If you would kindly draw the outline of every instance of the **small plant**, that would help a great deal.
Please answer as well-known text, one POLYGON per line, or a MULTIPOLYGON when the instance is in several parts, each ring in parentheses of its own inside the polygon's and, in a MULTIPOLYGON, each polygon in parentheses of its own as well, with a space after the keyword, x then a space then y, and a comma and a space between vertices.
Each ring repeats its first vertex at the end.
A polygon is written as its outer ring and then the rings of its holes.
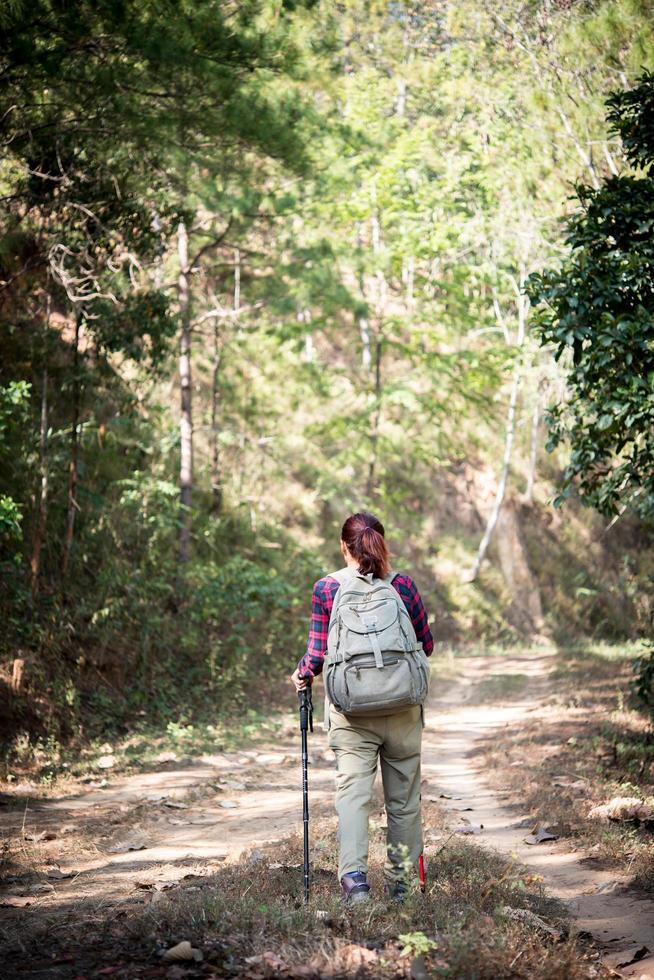
POLYGON ((437 949, 437 943, 428 937, 421 931, 410 932, 410 933, 401 934, 397 937, 403 945, 401 956, 413 956, 426 955, 431 951, 437 949))

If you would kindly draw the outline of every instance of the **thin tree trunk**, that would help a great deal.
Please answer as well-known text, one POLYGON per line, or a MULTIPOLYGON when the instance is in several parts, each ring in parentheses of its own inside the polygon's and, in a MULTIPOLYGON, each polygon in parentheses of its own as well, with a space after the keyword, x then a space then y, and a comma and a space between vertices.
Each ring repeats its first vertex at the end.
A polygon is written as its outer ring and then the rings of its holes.
MULTIPOLYGON (((220 370, 222 358, 222 349, 220 331, 220 320, 216 319, 214 327, 214 339, 213 362, 211 408, 211 473, 212 513, 217 514, 221 511, 223 499, 223 489, 220 465, 220 449, 219 445, 220 427, 220 370)), ((239 249, 234 249, 234 281, 232 305, 232 317, 236 324, 240 311, 241 271, 241 257, 239 249)))
POLYGON ((525 499, 528 504, 533 502, 534 489, 538 450, 538 446, 540 415, 540 404, 538 396, 535 401, 532 416, 529 465, 527 479, 527 483, 525 495, 525 499))
POLYGON ((309 332, 305 334, 304 343, 304 353, 303 355, 305 363, 310 364, 314 362, 314 347, 312 334, 309 332))
MULTIPOLYGON (((382 375, 381 371, 382 359, 383 322, 386 302, 386 281, 382 270, 378 268, 375 275, 376 283, 376 296, 377 322, 375 336, 375 362, 374 409, 371 433, 371 454, 367 485, 367 494, 369 498, 376 494, 375 484, 377 473, 380 423, 381 419, 382 385, 382 375)), ((371 224, 371 238, 373 255, 378 259, 382 248, 381 225, 377 208, 376 183, 373 179, 371 190, 373 209, 371 224)))
POLYGON ((46 313, 43 351, 42 391, 40 425, 39 450, 39 471, 40 481, 37 513, 30 564, 31 579, 30 584, 33 598, 38 594, 41 552, 47 525, 49 478, 47 451, 48 417, 48 333, 50 325, 51 298, 48 292, 46 303, 46 313))
POLYGON ((407 92, 407 85, 406 80, 402 78, 397 80, 397 95, 395 107, 395 112, 398 117, 404 117, 406 108, 407 92))
MULTIPOLYGON (((515 367, 507 414, 504 449, 499 480, 492 509, 481 541, 473 568, 467 577, 467 581, 472 582, 476 580, 486 555, 496 527, 504 499, 509 475, 514 440, 517 402, 522 378, 522 368, 519 362, 515 367)), ((524 342, 528 302, 523 292, 527 271, 522 267, 519 283, 515 284, 518 310, 518 330, 516 346, 520 351, 524 342)))
MULTIPOLYGON (((357 317, 362 348, 361 360, 362 368, 366 373, 370 372, 372 363, 370 329, 368 318, 362 315, 357 317)), ((366 301, 366 287, 364 274, 361 268, 358 277, 359 287, 362 299, 366 301)), ((361 249, 363 242, 360 223, 357 224, 357 247, 361 249)))
POLYGON ((185 222, 179 221, 177 238, 179 267, 178 294, 181 321, 180 356, 179 364, 181 405, 180 428, 180 505, 179 560, 182 565, 190 558, 191 527, 191 511, 193 484, 193 427, 192 404, 191 347, 191 304, 188 259, 188 237, 185 222))
POLYGON ((509 474, 514 437, 517 400, 521 377, 520 372, 516 370, 512 384, 506 425, 505 444, 500 478, 491 513, 488 520, 484 534, 480 543, 475 563, 468 579, 472 583, 478 576, 496 527, 504 498, 509 474))
POLYGON ((41 552, 47 524, 48 490, 49 477, 47 453, 48 413, 48 383, 47 360, 43 367, 39 449, 39 462, 40 484, 37 518, 32 546, 32 552, 30 564, 31 574, 31 590, 33 597, 38 594, 41 552))
POLYGON ((367 495, 369 499, 376 494, 375 483, 378 458, 379 432, 381 413, 382 377, 381 373, 382 355, 382 338, 381 327, 378 327, 375 345, 375 386, 374 390, 375 404, 371 434, 371 456, 367 484, 367 495))
POLYGON ((77 499, 79 464, 79 429, 80 405, 79 352, 79 345, 81 325, 81 313, 76 310, 75 319, 75 331, 73 369, 74 373, 73 382, 73 415, 71 433, 71 453, 69 467, 68 505, 66 526, 63 545, 62 578, 66 579, 69 570, 73 543, 76 517, 79 507, 77 499))
POLYGON ((222 501, 222 490, 220 468, 219 439, 220 385, 220 372, 221 354, 219 321, 216 319, 214 326, 214 338, 211 415, 211 439, 212 443, 211 474, 212 513, 217 514, 221 511, 222 501))
POLYGON ((361 316, 358 319, 359 329, 362 346, 362 368, 366 373, 370 372, 372 363, 370 328, 368 318, 361 316))

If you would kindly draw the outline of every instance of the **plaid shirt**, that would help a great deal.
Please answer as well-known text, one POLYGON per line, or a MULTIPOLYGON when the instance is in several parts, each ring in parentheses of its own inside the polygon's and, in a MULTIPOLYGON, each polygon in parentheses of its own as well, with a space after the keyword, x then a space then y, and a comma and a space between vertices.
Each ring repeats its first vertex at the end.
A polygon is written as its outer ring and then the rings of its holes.
MULTIPOLYGON (((327 646, 329 624, 334 598, 340 586, 339 582, 329 575, 314 584, 312 598, 312 610, 307 651, 298 664, 300 675, 315 677, 322 672, 327 646)), ((430 657, 434 644, 425 609, 418 588, 409 575, 397 574, 391 583, 402 599, 413 624, 418 641, 422 643, 425 654, 430 657)))

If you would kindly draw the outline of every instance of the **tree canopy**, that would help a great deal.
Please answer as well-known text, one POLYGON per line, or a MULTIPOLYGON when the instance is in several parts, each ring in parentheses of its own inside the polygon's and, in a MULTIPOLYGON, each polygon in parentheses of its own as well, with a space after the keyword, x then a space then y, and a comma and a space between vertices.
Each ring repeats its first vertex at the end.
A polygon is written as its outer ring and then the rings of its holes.
POLYGON ((0 528, 2 560, 0 684, 15 729, 67 739, 146 718, 198 713, 198 689, 220 710, 243 698, 256 677, 286 674, 304 645, 310 583, 338 561, 338 530, 347 511, 364 508, 380 512, 389 532, 395 563, 414 570, 443 643, 475 637, 499 642, 547 632, 552 636, 635 636, 647 630, 653 601, 647 587, 647 525, 651 496, 651 92, 654 43, 650 4, 644 0, 572 4, 449 2, 284 2, 19 0, 2 7, 0 299, 0 528), (610 538, 602 518, 571 505, 564 522, 548 506, 562 476, 605 513, 634 505, 610 538), (555 401, 553 455, 542 453, 544 407, 555 401), (25 661, 21 693, 12 689, 13 663, 25 661))
POLYGON ((559 268, 533 276, 531 298, 541 305, 536 321, 542 342, 555 348, 555 357, 569 364, 567 383, 570 396, 550 411, 550 448, 568 440, 571 450, 563 481, 563 495, 578 483, 584 500, 608 516, 630 507, 651 520, 654 515, 654 315, 654 197, 652 123, 654 77, 646 72, 632 89, 614 94, 608 100, 611 130, 621 136, 628 161, 641 173, 612 175, 597 189, 583 185, 577 188, 579 207, 565 222, 570 253, 559 268))

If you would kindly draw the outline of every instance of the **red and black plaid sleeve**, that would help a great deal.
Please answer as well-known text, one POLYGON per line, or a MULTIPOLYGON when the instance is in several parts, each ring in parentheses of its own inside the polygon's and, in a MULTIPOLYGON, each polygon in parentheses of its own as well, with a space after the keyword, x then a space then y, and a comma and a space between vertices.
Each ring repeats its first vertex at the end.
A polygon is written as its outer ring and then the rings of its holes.
POLYGON ((393 584, 402 599, 413 624, 418 641, 422 643, 424 653, 429 657, 433 651, 434 643, 425 608, 417 586, 409 575, 397 574, 393 580, 393 584))
MULTIPOLYGON (((338 581, 328 576, 315 583, 312 595, 312 606, 307 651, 297 664, 301 676, 317 676, 322 672, 327 646, 329 624, 334 598, 340 586, 338 581)), ((410 576, 399 574, 394 577, 392 584, 402 599, 413 624, 418 641, 422 643, 425 654, 429 657, 433 650, 434 643, 425 608, 417 587, 410 576)))
POLYGON ((327 646, 329 624, 334 598, 340 586, 337 580, 328 576, 316 582, 313 588, 311 616, 307 649, 305 654, 298 663, 299 672, 301 676, 317 676, 322 672, 327 646))

